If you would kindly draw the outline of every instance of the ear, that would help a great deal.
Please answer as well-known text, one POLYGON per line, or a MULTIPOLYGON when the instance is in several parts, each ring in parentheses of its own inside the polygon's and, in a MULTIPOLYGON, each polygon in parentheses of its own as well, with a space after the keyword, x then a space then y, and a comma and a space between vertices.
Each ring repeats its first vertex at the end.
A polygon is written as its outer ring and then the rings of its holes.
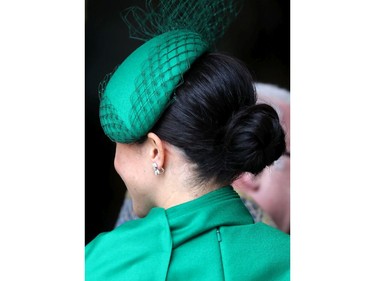
POLYGON ((149 147, 149 156, 152 162, 155 162, 161 169, 164 165, 165 157, 166 152, 165 147, 161 139, 154 133, 150 132, 147 136, 148 137, 149 147))
POLYGON ((257 176, 252 175, 251 173, 245 172, 239 178, 234 181, 232 185, 239 190, 245 191, 249 193, 250 192, 257 192, 259 188, 259 181, 257 177, 257 176))

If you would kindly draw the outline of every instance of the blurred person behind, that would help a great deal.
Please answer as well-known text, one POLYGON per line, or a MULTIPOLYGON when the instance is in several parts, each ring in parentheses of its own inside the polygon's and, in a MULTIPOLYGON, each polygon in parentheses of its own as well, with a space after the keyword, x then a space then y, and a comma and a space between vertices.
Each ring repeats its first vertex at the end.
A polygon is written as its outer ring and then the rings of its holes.
POLYGON ((258 96, 258 103, 265 103, 270 105, 275 109, 279 116, 281 124, 285 131, 286 151, 274 164, 266 168, 259 174, 255 176, 250 173, 244 173, 240 178, 233 182, 233 187, 240 193, 241 197, 245 199, 245 205, 249 208, 257 209, 258 204, 262 217, 269 216, 272 221, 268 224, 275 224, 278 229, 290 234, 290 94, 287 90, 271 84, 259 83, 255 84, 258 96))

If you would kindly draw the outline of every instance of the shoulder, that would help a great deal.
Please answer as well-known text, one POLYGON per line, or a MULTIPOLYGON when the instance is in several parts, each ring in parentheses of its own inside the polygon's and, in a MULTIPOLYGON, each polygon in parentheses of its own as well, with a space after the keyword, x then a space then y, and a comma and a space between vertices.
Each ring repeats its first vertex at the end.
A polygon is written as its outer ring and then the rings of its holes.
POLYGON ((249 229, 252 231, 249 231, 249 235, 259 240, 260 240, 261 244, 273 246, 277 245, 279 247, 285 247, 289 248, 290 244, 290 235, 287 234, 281 231, 275 227, 270 226, 262 222, 258 222, 250 226, 249 229))
POLYGON ((132 242, 131 238, 138 238, 141 234, 143 238, 147 239, 148 234, 152 231, 155 233, 159 233, 162 228, 168 224, 165 214, 164 210, 160 208, 153 208, 150 212, 145 218, 129 221, 117 227, 109 232, 105 232, 100 234, 86 246, 86 255, 90 253, 95 250, 99 250, 103 248, 107 250, 112 249, 112 245, 126 244, 128 248, 132 246, 132 242))
POLYGON ((224 227, 223 231, 228 234, 229 238, 237 240, 241 245, 244 241, 253 247, 266 248, 271 248, 277 251, 279 250, 283 252, 288 249, 289 251, 290 243, 290 236, 287 234, 277 229, 262 222, 259 222, 254 224, 242 225, 236 226, 224 227), (255 243, 248 243, 253 242, 255 243))
POLYGON ((290 236, 273 227, 267 225, 261 222, 249 225, 234 226, 221 228, 223 236, 222 243, 222 247, 226 257, 235 264, 234 275, 238 275, 239 280, 246 280, 247 276, 253 280, 289 280, 290 272, 290 236))
MULTIPOLYGON (((168 224, 164 209, 156 208, 151 210, 148 216, 142 219, 127 222, 111 231, 99 235, 85 247, 85 270, 86 280, 100 280, 99 276, 110 276, 112 280, 116 280, 126 273, 129 276, 135 276, 140 267, 144 267, 155 268, 155 257, 151 256, 150 253, 169 253, 171 245, 168 224)), ((161 264, 169 262, 169 254, 167 258, 162 255, 158 258, 161 264)))

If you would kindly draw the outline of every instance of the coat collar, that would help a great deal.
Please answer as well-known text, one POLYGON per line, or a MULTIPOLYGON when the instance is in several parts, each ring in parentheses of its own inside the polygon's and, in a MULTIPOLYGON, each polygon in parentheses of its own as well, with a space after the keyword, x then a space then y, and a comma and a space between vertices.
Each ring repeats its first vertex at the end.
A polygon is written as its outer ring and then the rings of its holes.
POLYGON ((170 228, 173 245, 173 249, 192 238, 211 229, 222 226, 228 226, 249 224, 253 224, 254 222, 249 212, 244 205, 237 193, 233 190, 232 186, 226 186, 208 193, 196 199, 180 205, 167 209, 166 212, 167 218, 170 228))

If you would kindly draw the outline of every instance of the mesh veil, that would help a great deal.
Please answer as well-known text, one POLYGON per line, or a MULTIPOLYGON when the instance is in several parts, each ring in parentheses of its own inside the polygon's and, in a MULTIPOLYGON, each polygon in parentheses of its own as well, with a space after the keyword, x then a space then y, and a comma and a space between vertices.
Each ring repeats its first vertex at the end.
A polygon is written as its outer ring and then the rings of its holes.
POLYGON ((102 127, 106 135, 113 141, 125 143, 135 142, 147 134, 171 102, 171 97, 175 89, 182 81, 182 76, 196 59, 211 47, 224 33, 226 29, 239 12, 242 1, 238 0, 191 1, 161 0, 155 4, 150 0, 146 1, 146 11, 136 7, 129 8, 121 14, 129 29, 130 36, 146 42, 136 50, 110 74, 107 75, 99 86, 100 104, 99 114, 102 127))
POLYGON ((122 12, 122 17, 124 21, 128 26, 130 35, 133 38, 146 41, 158 35, 172 30, 183 29, 194 31, 199 34, 211 45, 224 34, 227 28, 238 14, 243 3, 241 0, 218 0, 214 1, 200 0, 195 1, 177 0, 162 0, 158 1, 146 0, 146 9, 144 10, 139 7, 132 7, 122 12))

